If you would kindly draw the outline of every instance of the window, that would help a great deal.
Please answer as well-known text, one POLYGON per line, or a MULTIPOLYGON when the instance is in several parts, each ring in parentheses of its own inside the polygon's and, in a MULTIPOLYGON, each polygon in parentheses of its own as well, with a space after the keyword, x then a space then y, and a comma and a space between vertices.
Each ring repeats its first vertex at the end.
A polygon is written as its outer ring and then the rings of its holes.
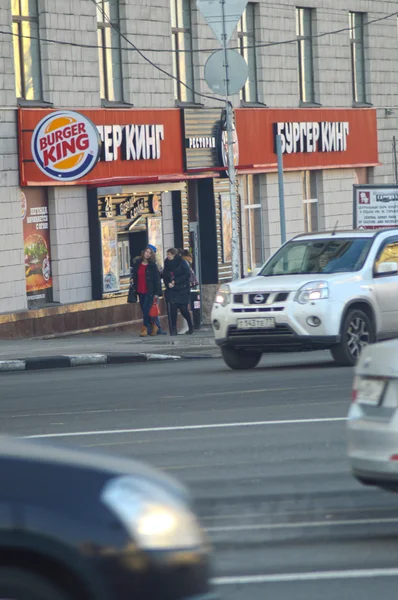
POLYGON ((352 84, 353 90, 353 99, 355 103, 366 103, 365 80, 364 49, 364 13, 350 12, 349 18, 351 53, 352 84))
POLYGON ((130 258, 129 239, 123 239, 118 241, 118 252, 119 272, 120 277, 130 276, 130 258))
POLYGON ((298 47, 298 58, 299 78, 300 100, 304 103, 313 103, 315 100, 314 85, 313 59, 312 36, 312 27, 313 9, 307 8, 296 8, 296 28, 298 47))
POLYGON ((292 241, 283 246, 270 260, 261 271, 262 276, 305 274, 320 274, 357 271, 362 268, 373 242, 372 238, 367 237, 345 238, 330 238, 292 241))
POLYGON ((304 232, 313 232, 318 231, 318 208, 317 185, 316 179, 317 175, 316 171, 304 171, 302 174, 303 202, 304 214, 304 232))
POLYGON ((193 72, 192 49, 191 12, 190 0, 171 0, 172 50, 173 48, 173 74, 177 79, 174 80, 175 94, 176 99, 183 102, 194 102, 194 96, 193 90, 194 82, 193 72), (189 85, 189 89, 182 84, 189 85))
POLYGON ((245 266, 248 273, 252 272, 257 268, 261 267, 264 261, 263 256, 262 222, 261 203, 255 201, 255 188, 253 175, 248 175, 242 178, 243 187, 242 191, 245 229, 245 266))
MULTIPOLYGON (((375 263, 375 271, 377 274, 377 270, 380 264, 387 262, 394 262, 398 263, 398 240, 394 239, 395 240, 391 240, 384 246, 379 254, 375 263)), ((389 273, 389 275, 393 275, 393 273, 389 273)))
POLYGON ((42 89, 40 63, 40 50, 37 0, 12 0, 12 23, 14 54, 15 80, 16 82, 16 95, 18 99, 33 100, 42 100, 42 89))
POLYGON ((99 0, 97 3, 97 17, 100 76, 100 88, 101 98, 110 102, 123 102, 120 36, 119 13, 118 0, 99 0))
POLYGON ((248 79, 244 87, 241 91, 241 99, 245 102, 257 102, 258 98, 257 93, 257 76, 256 61, 255 38, 255 15, 256 5, 253 3, 248 3, 238 25, 238 42, 241 55, 244 57, 248 65, 249 71, 248 79))

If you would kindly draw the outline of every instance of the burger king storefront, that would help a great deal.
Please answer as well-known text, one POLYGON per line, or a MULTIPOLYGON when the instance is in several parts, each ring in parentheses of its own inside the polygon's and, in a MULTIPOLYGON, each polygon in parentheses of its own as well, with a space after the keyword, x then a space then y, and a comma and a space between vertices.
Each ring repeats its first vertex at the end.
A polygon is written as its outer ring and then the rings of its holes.
POLYGON ((32 325, 32 335, 43 335, 131 322, 140 318, 139 306, 126 303, 131 257, 137 256, 148 243, 156 245, 159 264, 163 262, 165 251, 169 246, 189 244, 188 205, 188 188, 184 171, 180 111, 176 109, 164 110, 88 110, 83 113, 71 111, 51 111, 40 109, 19 109, 19 145, 22 215, 24 223, 24 243, 26 286, 30 317, 41 323, 32 325))
MULTIPOLYGON (((130 262, 149 242, 157 247, 159 264, 169 246, 191 248, 194 255, 194 266, 201 282, 203 317, 205 322, 219 283, 231 279, 231 211, 229 181, 226 176, 225 123, 222 109, 115 110, 101 109, 80 112, 19 109, 19 153, 26 282, 31 324, 22 326, 25 335, 44 335, 131 322, 140 318, 138 306, 126 304, 130 262)), ((237 167, 237 204, 241 273, 244 277, 263 262, 281 243, 275 135, 281 135, 284 169, 286 229, 288 238, 301 232, 334 227, 352 227, 352 184, 368 184, 369 169, 379 164, 376 111, 371 109, 292 109, 242 108, 235 111, 234 155, 237 167)), ((18 327, 14 326, 14 336, 18 336, 18 327)))

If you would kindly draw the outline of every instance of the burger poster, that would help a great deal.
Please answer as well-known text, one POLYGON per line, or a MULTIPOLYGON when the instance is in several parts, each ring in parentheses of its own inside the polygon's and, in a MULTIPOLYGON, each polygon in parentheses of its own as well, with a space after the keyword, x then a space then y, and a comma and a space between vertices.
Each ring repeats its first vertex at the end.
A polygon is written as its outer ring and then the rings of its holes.
POLYGON ((47 303, 52 301, 52 281, 49 226, 48 203, 46 191, 40 188, 25 188, 21 193, 21 215, 23 220, 24 252, 26 287, 29 307, 47 303))
POLYGON ((118 256, 118 248, 117 225, 115 220, 108 220, 106 221, 101 221, 101 235, 102 257, 103 293, 110 293, 119 291, 120 285, 119 281, 118 256))

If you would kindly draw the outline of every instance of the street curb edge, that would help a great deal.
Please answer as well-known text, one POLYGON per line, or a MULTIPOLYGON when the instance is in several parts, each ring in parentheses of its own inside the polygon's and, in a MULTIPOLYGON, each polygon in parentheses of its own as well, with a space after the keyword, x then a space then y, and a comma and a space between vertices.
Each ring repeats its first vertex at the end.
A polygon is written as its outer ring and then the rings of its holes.
POLYGON ((173 355, 150 353, 109 353, 105 354, 92 353, 88 354, 81 354, 33 357, 21 359, 0 360, 0 373, 7 372, 28 371, 49 369, 56 368, 68 368, 82 366, 91 366, 111 364, 128 364, 141 363, 151 361, 160 361, 185 360, 213 358, 213 355, 180 355, 173 355))

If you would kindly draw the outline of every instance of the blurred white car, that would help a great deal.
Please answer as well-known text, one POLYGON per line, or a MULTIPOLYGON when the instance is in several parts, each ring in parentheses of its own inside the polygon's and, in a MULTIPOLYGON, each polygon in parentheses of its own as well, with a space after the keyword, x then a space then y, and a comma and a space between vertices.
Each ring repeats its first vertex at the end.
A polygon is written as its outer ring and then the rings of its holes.
POLYGON ((377 486, 394 491, 398 491, 398 340, 389 341, 369 346, 364 350, 357 365, 352 394, 352 402, 348 415, 347 427, 348 445, 348 455, 353 474, 361 483, 377 486))

